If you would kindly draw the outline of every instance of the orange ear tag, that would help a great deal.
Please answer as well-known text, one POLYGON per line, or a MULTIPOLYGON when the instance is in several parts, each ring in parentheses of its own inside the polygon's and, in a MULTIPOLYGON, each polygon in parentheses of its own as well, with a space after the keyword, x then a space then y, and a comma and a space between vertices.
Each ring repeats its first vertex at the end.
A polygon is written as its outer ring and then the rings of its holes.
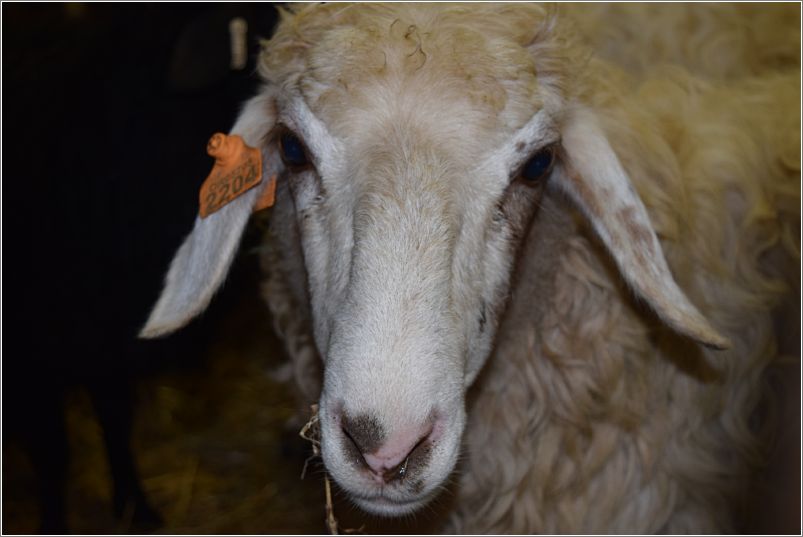
MULTIPOLYGON (((262 179, 262 156, 259 149, 248 146, 239 135, 228 135, 217 133, 210 138, 207 147, 207 153, 216 159, 212 170, 200 189, 200 216, 204 218, 218 210, 236 198, 260 183, 262 179)), ((254 207, 255 211, 272 206, 275 200, 276 177, 272 176, 254 207)))

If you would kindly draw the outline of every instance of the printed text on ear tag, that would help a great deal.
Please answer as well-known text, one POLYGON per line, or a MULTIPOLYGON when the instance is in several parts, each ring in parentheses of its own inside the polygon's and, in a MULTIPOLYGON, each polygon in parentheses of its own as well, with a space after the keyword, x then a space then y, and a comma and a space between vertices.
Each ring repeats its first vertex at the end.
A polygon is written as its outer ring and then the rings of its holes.
MULTIPOLYGON (((207 153, 216 159, 212 170, 202 185, 200 192, 200 216, 204 218, 218 210, 236 198, 260 183, 262 179, 262 156, 259 149, 248 146, 240 136, 217 133, 210 138, 207 147, 207 153)), ((271 177, 271 184, 266 185, 265 190, 257 202, 255 210, 272 205, 275 188, 275 177, 271 177)))

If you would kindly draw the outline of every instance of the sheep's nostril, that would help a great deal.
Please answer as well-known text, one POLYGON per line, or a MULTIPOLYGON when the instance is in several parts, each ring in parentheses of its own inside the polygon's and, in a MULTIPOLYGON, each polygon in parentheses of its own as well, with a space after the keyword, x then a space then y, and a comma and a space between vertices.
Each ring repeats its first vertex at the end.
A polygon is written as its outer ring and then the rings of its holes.
MULTIPOLYGON (((392 467, 381 471, 381 475, 384 481, 388 483, 397 480, 402 480, 416 469, 421 467, 425 464, 428 457, 429 439, 430 434, 425 434, 413 448, 405 457, 403 461, 392 467)), ((375 468, 366 460, 372 470, 376 473, 377 469, 375 468)))
POLYGON ((341 422, 344 448, 357 466, 366 467, 375 476, 386 482, 403 479, 416 469, 424 466, 429 456, 431 438, 434 427, 432 420, 418 426, 399 428, 388 435, 378 419, 368 415, 361 415, 353 418, 343 415, 341 422))
POLYGON ((344 435, 347 440, 360 455, 374 451, 380 447, 384 443, 386 435, 383 427, 377 418, 369 415, 360 415, 353 418, 343 415, 341 424, 344 435))
POLYGON ((344 426, 342 430, 344 438, 344 446, 347 452, 349 452, 354 460, 360 463, 364 463, 363 457, 364 449, 352 435, 344 426))
POLYGON ((387 469, 381 472, 381 476, 384 481, 388 483, 392 482, 392 481, 404 479, 406 475, 409 464, 410 459, 410 455, 408 455, 403 462, 397 465, 392 468, 387 469))

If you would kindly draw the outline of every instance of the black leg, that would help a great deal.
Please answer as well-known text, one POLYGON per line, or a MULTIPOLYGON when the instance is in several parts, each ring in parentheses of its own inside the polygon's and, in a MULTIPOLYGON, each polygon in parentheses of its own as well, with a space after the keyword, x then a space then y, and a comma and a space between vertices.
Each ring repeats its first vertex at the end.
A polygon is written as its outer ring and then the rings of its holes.
POLYGON ((133 418, 133 395, 130 380, 119 377, 96 380, 88 386, 95 410, 102 428, 113 480, 113 500, 115 515, 120 519, 131 516, 131 529, 140 532, 152 531, 162 526, 163 520, 159 513, 151 507, 142 489, 131 446, 131 433, 133 418))

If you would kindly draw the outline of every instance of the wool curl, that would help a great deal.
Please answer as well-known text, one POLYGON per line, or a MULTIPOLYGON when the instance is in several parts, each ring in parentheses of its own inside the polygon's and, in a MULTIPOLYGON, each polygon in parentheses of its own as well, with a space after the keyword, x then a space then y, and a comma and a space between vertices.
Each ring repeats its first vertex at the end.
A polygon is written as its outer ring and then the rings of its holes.
MULTIPOLYGON (((474 81, 485 66, 432 54, 444 40, 461 35, 468 49, 514 54, 509 42, 532 55, 538 83, 549 85, 556 100, 581 102, 597 111, 604 131, 647 209, 671 269, 682 290, 734 344, 727 352, 704 349, 670 332, 629 290, 586 220, 559 193, 549 192, 526 237, 492 355, 471 392, 456 501, 445 531, 457 533, 728 532, 738 529, 735 512, 742 503, 750 474, 762 464, 766 451, 764 424, 755 422, 766 391, 765 372, 778 358, 782 339, 772 315, 800 304, 800 135, 799 36, 777 31, 778 20, 785 27, 797 11, 789 7, 682 6, 660 21, 652 7, 568 8, 492 5, 423 6, 292 6, 261 56, 260 73, 270 84, 301 86, 323 114, 343 114, 341 94, 382 79, 389 69, 416 71, 423 50, 427 64, 415 77, 437 76, 438 70, 461 68, 474 81), (633 28, 661 45, 626 46, 614 38, 633 28), (362 62, 337 61, 337 43, 363 51, 362 62), (399 17, 405 21, 398 35, 385 36, 399 17), (712 69, 712 57, 721 58, 724 46, 727 61, 712 69), (336 79, 347 70, 351 88, 336 79)), ((303 270, 276 250, 269 234, 266 240, 264 293, 287 344, 305 398, 317 398, 319 368, 307 320, 289 288, 303 286, 303 270)), ((503 79, 477 80, 476 98, 487 97, 490 108, 511 110, 511 93, 527 94, 528 74, 504 73, 503 79)))

